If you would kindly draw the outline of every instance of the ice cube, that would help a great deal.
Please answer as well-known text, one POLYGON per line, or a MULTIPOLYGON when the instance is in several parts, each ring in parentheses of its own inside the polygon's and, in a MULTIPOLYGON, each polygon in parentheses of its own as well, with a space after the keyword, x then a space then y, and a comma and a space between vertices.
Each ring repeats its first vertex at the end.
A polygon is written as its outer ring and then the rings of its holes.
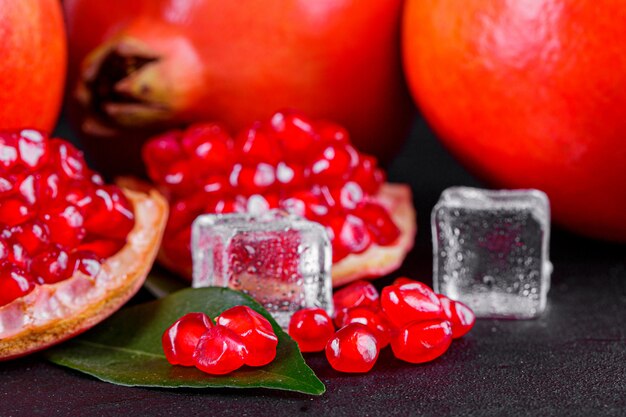
POLYGON ((319 224, 278 210, 255 214, 209 214, 200 216, 193 222, 192 230, 193 287, 222 286, 246 292, 262 304, 274 317, 282 327, 287 327, 291 316, 295 311, 308 307, 317 307, 325 309, 329 315, 333 314, 331 267, 332 261, 331 246, 325 228, 319 224))
POLYGON ((453 187, 445 190, 432 212, 431 221, 433 240, 433 278, 435 291, 466 304, 473 309, 477 317, 526 319, 536 317, 544 312, 552 269, 549 256, 550 208, 546 194, 538 190, 487 190, 465 187, 453 187))

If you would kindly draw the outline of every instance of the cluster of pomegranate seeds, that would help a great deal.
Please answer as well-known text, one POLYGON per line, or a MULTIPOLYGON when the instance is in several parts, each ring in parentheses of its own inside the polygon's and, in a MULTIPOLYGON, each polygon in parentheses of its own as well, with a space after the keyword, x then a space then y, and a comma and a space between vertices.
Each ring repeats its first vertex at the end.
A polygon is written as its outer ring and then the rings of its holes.
POLYGON ((34 130, 23 130, 8 132, 0 132, 0 306, 5 305, 33 290, 36 285, 50 284, 65 280, 78 271, 91 276, 98 275, 102 260, 114 254, 125 245, 127 235, 135 224, 133 207, 118 187, 104 184, 100 176, 89 170, 83 158, 83 154, 66 141, 59 139, 49 139, 44 133, 34 130))
POLYGON ((210 123, 193 125, 184 131, 172 131, 151 139, 143 148, 143 156, 150 178, 168 193, 171 205, 170 219, 166 230, 163 249, 172 260, 186 264, 192 263, 189 248, 190 225, 197 216, 204 213, 255 212, 272 208, 280 208, 323 224, 329 232, 333 245, 333 260, 337 261, 352 253, 361 253, 374 243, 383 246, 393 244, 401 233, 387 211, 374 198, 385 179, 383 171, 379 169, 375 158, 358 152, 351 144, 346 130, 335 124, 324 121, 311 121, 303 115, 292 112, 278 112, 266 123, 258 122, 232 139, 221 125, 210 123))
POLYGON ((326 356, 331 366, 337 371, 352 373, 368 372, 374 365, 381 349, 390 344, 394 355, 399 359, 412 363, 422 363, 434 360, 448 349, 453 339, 462 337, 474 326, 475 315, 466 305, 435 293, 423 283, 402 277, 398 279, 391 285, 384 288, 381 296, 372 284, 366 281, 357 281, 336 292, 333 297, 336 311, 334 322, 339 330, 335 333, 333 323, 324 310, 313 308, 301 310, 293 315, 289 327, 289 333, 303 352, 321 351, 325 349, 326 356))
POLYGON ((236 370, 245 365, 258 367, 266 365, 273 361, 276 356, 276 351, 278 339, 269 321, 260 314, 246 306, 237 306, 222 312, 215 320, 215 325, 205 313, 188 313, 179 319, 165 331, 162 337, 162 344, 165 355, 169 363, 173 365, 194 366, 204 372, 216 375, 223 375, 236 370))

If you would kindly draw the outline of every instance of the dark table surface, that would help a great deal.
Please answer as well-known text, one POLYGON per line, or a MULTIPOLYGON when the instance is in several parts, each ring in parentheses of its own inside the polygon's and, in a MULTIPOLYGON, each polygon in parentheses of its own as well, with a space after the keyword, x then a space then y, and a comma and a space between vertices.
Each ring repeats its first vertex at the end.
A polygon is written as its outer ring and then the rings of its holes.
MULTIPOLYGON (((327 386, 327 392, 319 397, 265 390, 170 390, 131 388, 113 385, 48 363, 36 355, 0 365, 0 416, 70 415, 75 416, 117 415, 147 416, 232 415, 242 416, 323 415, 356 416, 379 415, 519 415, 626 416, 626 246, 584 239, 554 228, 551 249, 554 270, 548 308, 540 319, 529 321, 479 320, 470 334, 454 343, 446 354, 434 362, 418 366, 395 360, 386 348, 372 372, 365 375, 353 376, 337 373, 330 368, 322 354, 307 355, 306 360, 327 386)), ((423 121, 418 121, 410 140, 390 167, 390 180, 410 183, 413 189, 420 227, 416 246, 398 274, 379 280, 376 285, 384 286, 401 273, 431 283, 430 211, 442 190, 450 185, 480 185, 443 150, 423 121)), ((134 300, 149 299, 149 295, 143 289, 134 300)))

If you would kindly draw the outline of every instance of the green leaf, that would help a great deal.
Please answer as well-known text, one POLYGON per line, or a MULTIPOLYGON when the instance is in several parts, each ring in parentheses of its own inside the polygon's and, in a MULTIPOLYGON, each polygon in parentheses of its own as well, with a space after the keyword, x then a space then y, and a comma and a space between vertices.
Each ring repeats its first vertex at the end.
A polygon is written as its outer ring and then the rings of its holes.
POLYGON ((93 376, 104 381, 127 386, 174 388, 181 387, 199 388, 214 387, 281 389, 315 395, 323 394, 326 388, 306 364, 296 344, 258 303, 244 294, 225 288, 190 288, 175 293, 162 299, 122 310, 97 327, 82 335, 46 352, 46 357, 52 362, 93 376), (162 351, 161 336, 170 325, 184 314, 191 312, 204 312, 213 318, 223 311, 235 305, 247 305, 262 314, 270 321, 279 340, 276 359, 265 367, 244 367, 226 376, 211 376, 192 367, 173 366, 168 363, 162 351))

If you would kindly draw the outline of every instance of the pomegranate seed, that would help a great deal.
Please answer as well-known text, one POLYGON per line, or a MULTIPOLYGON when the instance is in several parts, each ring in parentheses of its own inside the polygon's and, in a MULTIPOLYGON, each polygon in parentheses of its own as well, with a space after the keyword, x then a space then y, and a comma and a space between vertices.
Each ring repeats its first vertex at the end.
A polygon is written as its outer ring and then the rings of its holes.
POLYGON ((345 314, 342 315, 342 327, 352 323, 359 323, 364 325, 373 333, 377 340, 379 348, 382 349, 388 345, 391 335, 391 327, 383 312, 381 311, 366 307, 355 307, 347 310, 345 314))
POLYGON ((93 202, 87 212, 84 225, 86 230, 91 233, 106 237, 118 239, 124 239, 128 234, 134 225, 134 216, 131 204, 119 188, 115 186, 104 186, 96 189, 93 195, 93 202))
POLYGON ((213 325, 210 318, 205 313, 193 312, 185 315, 180 318, 165 331, 162 336, 162 342, 163 350, 168 361, 171 365, 193 366, 195 362, 193 356, 200 339, 213 325))
POLYGON ((163 183, 169 187, 174 195, 179 196, 187 195, 196 190, 196 184, 193 169, 187 160, 181 160, 175 162, 167 168, 163 176, 163 183))
POLYGON ((341 126, 331 122, 327 121, 320 121, 316 123, 316 130, 319 135, 319 139, 321 142, 334 143, 349 143, 350 141, 349 134, 347 130, 341 126))
POLYGON ((284 186, 288 189, 295 189, 304 186, 306 180, 303 167, 299 165, 288 162, 279 162, 276 167, 276 179, 280 184, 284 186))
MULTIPOLYGON (((22 195, 29 196, 40 205, 54 202, 60 195, 62 185, 62 181, 60 177, 57 173, 45 169, 32 175, 32 180, 26 176, 20 185, 20 191, 22 195)), ((84 182, 79 183, 84 187, 84 182)))
POLYGON ((19 161, 19 157, 17 143, 17 135, 13 133, 5 132, 0 132, 0 167, 4 168, 4 171, 10 171, 17 165, 19 161))
POLYGON ((269 321, 259 313, 246 306, 236 306, 221 313, 216 319, 216 324, 227 327, 241 337, 248 353, 244 363, 249 366, 263 366, 273 361, 276 356, 276 349, 278 342, 277 337, 269 321))
POLYGON ((376 310, 380 308, 379 294, 375 287, 370 282, 362 280, 358 280, 333 293, 333 300, 336 312, 335 322, 338 327, 342 327, 344 325, 343 316, 349 308, 368 307, 376 310))
POLYGON ((9 245, 4 240, 0 239, 0 262, 7 259, 9 256, 10 248, 9 250, 9 245))
POLYGON ((9 242, 9 250, 7 260, 12 264, 24 269, 28 269, 28 264, 30 260, 29 255, 22 245, 16 242, 9 242))
POLYGON ((351 179, 360 185, 365 192, 372 195, 377 193, 380 187, 385 180, 384 173, 375 167, 377 163, 374 157, 367 155, 361 155, 359 163, 352 173, 351 179))
POLYGON ((417 282, 388 286, 383 289, 381 296, 381 307, 394 326, 399 327, 413 321, 426 321, 440 318, 443 313, 443 309, 437 295, 433 292, 431 288, 424 284, 416 281, 417 282))
POLYGON ((47 226, 40 221, 36 220, 11 228, 11 232, 13 240, 20 244, 30 255, 35 255, 42 251, 49 244, 49 232, 47 226))
POLYGON ((0 202, 0 223, 9 226, 16 226, 25 222, 32 218, 33 214, 34 214, 27 204, 22 200, 18 198, 7 198, 0 202))
POLYGON ((333 242, 333 250, 337 247, 342 248, 348 253, 354 253, 356 254, 364 252, 372 243, 370 234, 362 219, 350 214, 343 217, 336 217, 332 219, 330 223, 331 231, 331 239, 333 242))
POLYGON ((374 335, 365 325, 357 323, 351 323, 339 330, 328 342, 325 349, 327 360, 334 369, 341 372, 352 373, 364 373, 370 371, 374 365, 379 355, 379 347, 377 338, 374 335))
POLYGON ((349 174, 351 169, 353 158, 348 146, 332 145, 327 146, 318 154, 313 158, 310 164, 310 176, 312 180, 318 183, 333 183, 342 182, 347 174, 349 174))
POLYGON ((0 173, 0 199, 1 199, 11 194, 15 188, 15 184, 17 180, 14 176, 4 173, 0 173))
POLYGON ((181 133, 178 131, 171 131, 151 139, 142 149, 142 155, 148 170, 148 174, 152 180, 157 182, 162 181, 165 177, 167 168, 176 161, 182 158, 183 154, 182 148, 180 144, 180 137, 181 133))
POLYGON ((325 310, 318 308, 308 308, 297 311, 291 318, 289 328, 289 334, 297 343, 302 352, 316 352, 324 350, 329 338, 334 334, 334 327, 332 322, 325 310))
POLYGON ((312 123, 305 116, 291 112, 278 112, 271 118, 270 125, 279 141, 285 155, 304 157, 310 150, 315 140, 316 135, 312 123))
POLYGON ((62 281, 70 277, 74 271, 74 265, 70 261, 70 257, 67 252, 59 248, 51 248, 46 251, 41 253, 33 258, 31 262, 31 270, 33 275, 37 277, 38 282, 44 284, 44 283, 51 284, 62 281))
POLYGON ((71 204, 54 207, 48 211, 43 213, 42 218, 49 231, 50 241, 67 248, 72 248, 77 246, 86 235, 86 231, 83 226, 84 220, 80 210, 75 206, 71 204))
POLYGON ((393 281, 393 285, 398 285, 409 284, 417 282, 420 282, 406 277, 399 277, 393 281))
POLYGON ((193 355, 195 366, 202 371, 210 374, 219 375, 227 374, 243 366, 248 355, 244 342, 241 337, 231 330, 223 326, 217 325, 207 330, 200 338, 193 355))
POLYGON ((377 243, 384 246, 391 244, 399 237, 401 233, 400 230, 393 221, 386 209, 379 205, 365 202, 360 204, 354 212, 358 216, 365 222, 369 231, 377 243))
POLYGON ((67 142, 59 139, 54 139, 49 142, 51 158, 52 158, 56 167, 55 171, 70 179, 82 179, 89 175, 89 172, 86 164, 83 158, 83 153, 67 142))
POLYGON ((275 167, 265 163, 260 163, 253 167, 242 166, 241 164, 235 164, 230 174, 229 181, 230 185, 246 195, 258 193, 262 193, 274 184, 275 180, 275 167))
POLYGON ((88 276, 92 277, 96 277, 99 273, 102 268, 101 267, 102 258, 95 253, 91 251, 85 250, 81 250, 75 252, 71 254, 70 264, 74 266, 73 270, 78 271, 88 276))
POLYGON ((415 364, 428 362, 433 360, 445 353, 451 344, 452 338, 452 330, 449 321, 434 320, 433 321, 411 322, 399 329, 393 336, 390 343, 394 354, 398 359, 415 364))
MULTIPOLYGON (((357 182, 349 181, 342 186, 331 191, 334 200, 339 206, 348 211, 353 210, 365 199, 365 195, 361 187, 357 182)), ((361 216, 367 223, 367 219, 366 219, 361 216)))
POLYGON ((81 243, 76 249, 81 251, 85 251, 92 252, 97 255, 101 259, 108 258, 120 251, 126 244, 126 240, 101 239, 99 240, 90 240, 89 238, 82 241, 81 243))
POLYGON ((438 294, 438 296, 443 308, 444 318, 450 322, 452 329, 452 336, 454 339, 462 337, 470 331, 475 322, 475 316, 472 310, 466 305, 458 301, 454 301, 443 295, 438 294))
POLYGON ((37 169, 47 162, 49 155, 49 148, 47 138, 40 132, 35 130, 25 129, 20 132, 18 142, 18 146, 21 162, 30 169, 37 169))
POLYGON ((31 292, 34 288, 34 284, 29 276, 22 270, 6 262, 0 262, 0 307, 5 305, 31 292))
POLYGON ((233 160, 232 155, 233 144, 231 139, 223 127, 215 123, 208 123, 206 124, 198 124, 190 126, 183 134, 181 143, 184 150, 190 158, 189 163, 193 171, 203 175, 211 173, 226 173, 232 164, 233 160))
POLYGON ((235 141, 235 151, 239 157, 241 162, 252 164, 259 162, 263 162, 272 165, 278 164, 281 160, 282 156, 276 141, 267 134, 260 130, 260 123, 256 123, 250 128, 238 135, 235 141))

